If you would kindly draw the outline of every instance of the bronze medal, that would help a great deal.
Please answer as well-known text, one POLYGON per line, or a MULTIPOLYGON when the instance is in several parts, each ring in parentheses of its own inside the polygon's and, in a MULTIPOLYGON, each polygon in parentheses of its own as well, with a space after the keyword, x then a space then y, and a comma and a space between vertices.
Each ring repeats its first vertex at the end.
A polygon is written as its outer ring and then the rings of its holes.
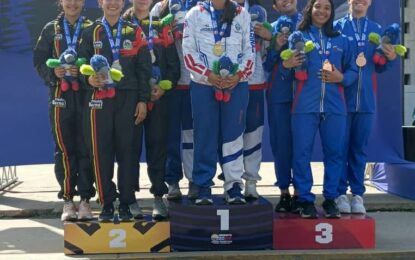
POLYGON ((367 63, 367 61, 363 52, 361 52, 358 56, 356 60, 356 62, 357 66, 362 67, 364 67, 367 63))
POLYGON ((213 49, 213 53, 214 55, 219 57, 223 55, 224 51, 222 46, 220 42, 218 42, 214 44, 213 49))
POLYGON ((323 71, 331 71, 329 72, 333 71, 333 67, 331 63, 330 63, 328 59, 326 59, 323 64, 323 71))

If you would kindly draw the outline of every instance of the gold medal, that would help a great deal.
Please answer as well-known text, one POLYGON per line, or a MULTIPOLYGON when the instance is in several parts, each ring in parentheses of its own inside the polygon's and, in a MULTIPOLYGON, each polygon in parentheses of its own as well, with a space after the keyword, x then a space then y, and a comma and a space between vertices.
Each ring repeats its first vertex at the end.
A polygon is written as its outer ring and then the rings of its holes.
POLYGON ((367 61, 363 52, 361 52, 358 56, 356 60, 356 62, 357 66, 362 67, 364 67, 367 63, 367 61))
POLYGON ((214 44, 213 49, 213 53, 214 55, 219 57, 223 55, 224 51, 222 46, 220 42, 218 42, 214 44))
POLYGON ((330 63, 328 59, 326 59, 323 64, 323 68, 321 68, 325 71, 331 71, 329 72, 333 71, 333 67, 331 63, 330 63))

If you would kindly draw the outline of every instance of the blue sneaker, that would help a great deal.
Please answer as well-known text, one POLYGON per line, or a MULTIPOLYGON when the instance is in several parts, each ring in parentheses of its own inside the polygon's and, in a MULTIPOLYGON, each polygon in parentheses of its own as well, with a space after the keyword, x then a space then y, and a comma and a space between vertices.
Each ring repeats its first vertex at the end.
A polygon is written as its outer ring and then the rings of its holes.
POLYGON ((242 194, 242 190, 240 187, 239 183, 234 183, 231 189, 226 192, 225 195, 225 199, 228 204, 244 204, 247 202, 242 194))
POLYGON ((195 201, 195 204, 198 205, 212 205, 213 203, 211 192, 211 188, 209 187, 199 187, 199 192, 198 197, 195 201))
POLYGON ((113 203, 109 203, 111 204, 106 204, 102 209, 100 214, 99 215, 98 220, 101 222, 112 222, 114 219, 114 207, 113 203))

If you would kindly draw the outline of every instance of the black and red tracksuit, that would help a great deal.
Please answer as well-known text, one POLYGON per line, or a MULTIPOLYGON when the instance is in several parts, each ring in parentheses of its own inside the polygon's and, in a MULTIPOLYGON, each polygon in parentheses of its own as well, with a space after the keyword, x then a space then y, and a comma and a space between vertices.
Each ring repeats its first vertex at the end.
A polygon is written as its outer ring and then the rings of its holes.
MULTIPOLYGON (((135 189, 139 172, 137 165, 139 158, 139 151, 141 144, 140 138, 141 125, 135 125, 135 111, 138 102, 148 102, 150 97, 149 79, 151 74, 151 57, 148 49, 144 47, 146 42, 141 29, 130 23, 124 21, 122 29, 120 57, 120 62, 124 76, 115 86, 116 96, 112 98, 96 99, 97 89, 88 84, 87 78, 83 78, 88 91, 88 119, 89 123, 86 132, 91 153, 96 184, 101 204, 109 204, 115 201, 118 196, 121 203, 128 204, 135 202, 135 189), (117 193, 115 184, 112 182, 115 159, 118 163, 118 186, 119 196, 117 193)), ((101 21, 97 21, 82 33, 79 55, 89 60, 95 54, 104 55, 108 60, 110 65, 113 61, 113 57, 110 44, 104 27, 101 21)), ((119 24, 115 24, 110 29, 115 33, 119 24)))
MULTIPOLYGON (((148 175, 152 185, 149 191, 156 196, 162 196, 169 191, 165 182, 166 163, 167 153, 168 115, 168 99, 169 92, 167 91, 158 101, 149 103, 147 117, 143 123, 144 129, 143 133, 145 142, 147 169, 148 175)), ((159 26, 153 25, 154 39, 154 52, 156 59, 154 65, 159 66, 162 80, 170 80, 175 87, 180 76, 180 67, 179 58, 174 43, 171 26, 169 25, 163 27, 159 26)), ((132 7, 124 14, 124 19, 132 22, 137 21, 147 37, 149 34, 149 17, 142 20, 134 19, 134 12, 132 7)), ((153 17, 153 21, 159 21, 159 17, 153 17)))
MULTIPOLYGON (((66 200, 72 199, 74 195, 79 194, 82 198, 89 199, 95 195, 95 190, 93 186, 93 177, 87 148, 83 133, 84 122, 83 107, 86 91, 81 89, 77 91, 70 90, 63 92, 60 87, 61 80, 56 77, 54 70, 46 66, 46 61, 50 58, 58 58, 67 48, 66 39, 64 35, 63 16, 59 16, 58 18, 46 24, 34 48, 33 59, 34 66, 38 74, 49 88, 49 113, 52 133, 55 143, 55 174, 60 186, 58 197, 66 200)), ((84 18, 82 24, 81 31, 93 23, 89 20, 84 18)), ((74 33, 76 22, 75 25, 69 25, 72 37, 74 33)))

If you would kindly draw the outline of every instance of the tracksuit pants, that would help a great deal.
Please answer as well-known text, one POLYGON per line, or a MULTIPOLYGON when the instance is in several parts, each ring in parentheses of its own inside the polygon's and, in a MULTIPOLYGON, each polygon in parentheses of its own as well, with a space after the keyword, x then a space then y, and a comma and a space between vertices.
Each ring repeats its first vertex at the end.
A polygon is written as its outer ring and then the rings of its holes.
POLYGON ((168 189, 165 183, 166 162, 167 152, 168 107, 167 96, 163 96, 158 101, 154 103, 152 110, 147 112, 147 116, 143 123, 144 132, 140 138, 141 139, 144 137, 146 153, 147 171, 151 184, 150 193, 156 196, 162 196, 167 193, 168 189))
POLYGON ((191 105, 190 90, 188 89, 172 89, 166 98, 168 99, 168 128, 167 149, 166 172, 165 180, 170 185, 177 183, 183 178, 183 173, 189 181, 192 181, 193 157, 193 125, 191 105))
POLYGON ((52 133, 55 144, 55 152, 54 156, 55 160, 55 172, 56 178, 60 186, 60 190, 58 193, 58 198, 68 199, 72 199, 74 195, 80 195, 82 199, 89 199, 95 195, 95 190, 93 186, 93 176, 86 143, 84 137, 84 129, 85 125, 84 116, 84 100, 86 93, 80 90, 76 92, 69 90, 66 92, 62 92, 59 86, 50 89, 49 98, 49 114, 52 133))
POLYGON ((212 180, 216 173, 216 166, 219 150, 219 160, 223 170, 225 178, 224 187, 226 191, 232 188, 234 183, 238 183, 242 186, 242 176, 244 171, 243 158, 243 134, 245 130, 246 120, 246 113, 248 104, 249 94, 248 86, 246 82, 239 83, 232 91, 232 96, 229 102, 225 103, 216 101, 214 94, 214 88, 210 86, 191 82, 191 93, 192 109, 194 124, 194 153, 193 176, 193 182, 200 187, 209 187, 213 185, 212 180))
POLYGON ((261 177, 259 176, 259 172, 262 159, 262 139, 264 124, 264 90, 249 90, 249 101, 246 116, 246 127, 245 131, 243 135, 244 150, 243 155, 244 167, 244 171, 243 178, 247 180, 261 180, 261 177))
POLYGON ((344 154, 344 165, 338 190, 340 196, 347 193, 347 188, 350 187, 352 194, 361 196, 365 193, 364 177, 367 155, 366 151, 375 116, 373 113, 348 113, 346 132, 344 154))
POLYGON ((141 125, 135 125, 135 116, 134 116, 139 94, 137 90, 117 90, 114 98, 100 100, 96 100, 93 92, 88 101, 89 109, 87 135, 89 138, 90 150, 98 193, 100 201, 102 205, 113 203, 118 196, 121 204, 130 204, 136 201, 135 194, 135 190, 137 183, 139 169, 137 166, 139 158, 139 150, 141 143, 140 139, 141 135, 141 125), (112 180, 114 172, 114 165, 115 159, 118 163, 118 185, 119 195, 117 194, 116 185, 112 180))
POLYGON ((323 195, 325 199, 335 199, 338 195, 338 186, 343 166, 343 157, 344 141, 346 125, 346 115, 327 113, 310 113, 306 114, 292 114, 293 151, 293 176, 294 184, 298 192, 300 202, 309 201, 314 202, 315 196, 311 191, 313 184, 313 178, 310 165, 316 132, 319 131, 322 144, 324 159, 324 174, 323 195))
POLYGON ((291 112, 292 102, 286 102, 284 103, 274 103, 268 105, 268 116, 270 131, 270 142, 274 160, 274 168, 277 181, 275 184, 282 190, 288 189, 292 181, 292 157, 293 153, 292 142, 291 117, 291 112))

